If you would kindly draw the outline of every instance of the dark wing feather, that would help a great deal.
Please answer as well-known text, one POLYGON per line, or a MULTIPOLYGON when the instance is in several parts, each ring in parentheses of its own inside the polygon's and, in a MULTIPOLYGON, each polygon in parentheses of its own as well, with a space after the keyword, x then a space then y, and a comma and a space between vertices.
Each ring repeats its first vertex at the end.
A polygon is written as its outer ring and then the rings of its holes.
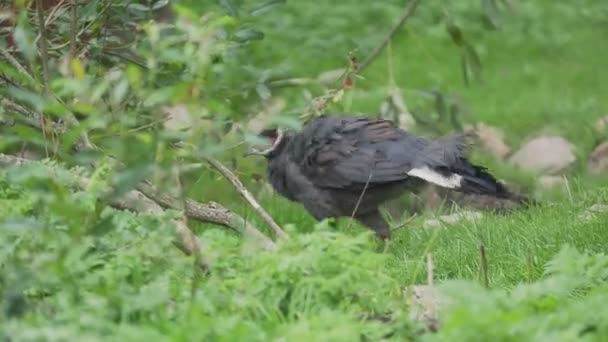
POLYGON ((317 119, 309 124, 301 133, 294 137, 291 146, 293 150, 294 162, 298 163, 303 174, 319 187, 350 190, 359 190, 366 186, 374 186, 403 180, 407 178, 407 172, 411 167, 418 153, 429 143, 425 140, 408 134, 387 120, 372 120, 365 118, 339 117, 327 117, 317 119))

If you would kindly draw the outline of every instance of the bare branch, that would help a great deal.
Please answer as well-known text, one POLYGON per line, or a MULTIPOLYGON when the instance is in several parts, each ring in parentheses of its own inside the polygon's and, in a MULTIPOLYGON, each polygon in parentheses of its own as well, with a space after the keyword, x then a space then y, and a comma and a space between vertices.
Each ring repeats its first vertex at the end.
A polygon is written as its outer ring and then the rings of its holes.
MULTIPOLYGON (((174 231, 178 240, 177 247, 187 255, 195 255, 199 267, 204 271, 208 271, 208 263, 204 260, 200 254, 201 248, 201 242, 195 234, 187 227, 185 218, 181 217, 180 218, 171 220, 174 226, 174 231)), ((144 213, 151 216, 160 215, 164 212, 163 208, 155 202, 147 197, 141 191, 132 190, 123 195, 120 199, 114 201, 110 204, 114 207, 144 213)))
POLYGON ((137 186, 137 189, 163 207, 184 210, 187 217, 202 222, 218 224, 233 229, 242 234, 247 238, 250 238, 259 244, 265 249, 270 250, 275 250, 276 246, 274 242, 264 235, 242 217, 217 203, 212 202, 204 204, 190 199, 185 199, 183 202, 166 194, 160 193, 149 184, 142 182, 137 186))
POLYGON ((263 208, 249 191, 245 187, 242 183, 230 170, 217 160, 212 158, 206 158, 207 162, 220 172, 226 179, 228 179, 241 195, 261 217, 266 223, 275 233, 279 238, 288 239, 288 236, 273 219, 263 208))
POLYGON ((69 58, 70 62, 75 56, 76 52, 76 46, 78 23, 78 7, 77 1, 73 1, 71 11, 70 34, 70 47, 69 58))
POLYGON ((49 94, 49 81, 48 58, 48 39, 43 10, 43 4, 42 0, 36 0, 37 14, 40 33, 41 37, 40 46, 41 60, 43 76, 43 86, 44 94, 47 95, 49 94))
POLYGON ((29 82, 33 84, 37 84, 36 80, 33 77, 19 61, 14 57, 6 50, 4 49, 0 49, 0 54, 18 71, 27 78, 29 82))

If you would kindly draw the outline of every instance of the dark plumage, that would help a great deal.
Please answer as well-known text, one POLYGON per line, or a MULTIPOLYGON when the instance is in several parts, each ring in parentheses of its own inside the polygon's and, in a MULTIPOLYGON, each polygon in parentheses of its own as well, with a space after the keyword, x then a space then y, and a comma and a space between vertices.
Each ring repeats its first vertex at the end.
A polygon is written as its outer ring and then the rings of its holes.
POLYGON ((397 127, 391 121, 370 119, 363 117, 322 117, 309 122, 300 132, 272 130, 266 130, 261 134, 271 140, 271 146, 262 151, 252 149, 246 153, 264 155, 268 161, 268 178, 274 189, 289 200, 301 203, 312 216, 319 220, 331 217, 353 217, 376 232, 379 238, 390 239, 390 229, 378 210, 379 205, 407 191, 415 191, 427 182, 465 193, 484 194, 519 201, 526 199, 510 192, 482 167, 471 164, 466 158, 467 146, 464 136, 451 136, 432 141, 412 135, 397 127))

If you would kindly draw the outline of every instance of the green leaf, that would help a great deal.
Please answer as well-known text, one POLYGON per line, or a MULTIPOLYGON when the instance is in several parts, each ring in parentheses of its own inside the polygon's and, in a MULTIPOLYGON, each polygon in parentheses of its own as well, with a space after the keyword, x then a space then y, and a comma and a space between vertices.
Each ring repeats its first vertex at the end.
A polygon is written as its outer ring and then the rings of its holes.
POLYGON ((273 8, 286 2, 286 0, 270 0, 268 1, 263 3, 252 8, 249 12, 250 16, 255 16, 263 14, 273 9, 273 8))
POLYGON ((499 9, 496 0, 481 0, 481 3, 483 11, 483 16, 486 22, 491 28, 496 29, 501 26, 501 18, 499 9))
POLYGON ((238 41, 242 43, 243 43, 254 40, 262 40, 264 37, 264 33, 258 30, 250 28, 245 28, 247 29, 243 29, 239 30, 234 33, 234 37, 238 41))
POLYGON ((435 100, 434 102, 435 108, 439 116, 440 121, 445 119, 446 118, 448 113, 448 109, 445 98, 441 92, 440 91, 436 91, 434 92, 435 100))
POLYGON ((45 99, 39 95, 33 92, 14 87, 8 87, 8 93, 14 98, 21 102, 27 103, 34 107, 36 111, 41 111, 45 104, 45 99))
POLYGON ((140 89, 142 85, 143 77, 141 69, 139 66, 133 64, 129 64, 126 68, 126 75, 130 86, 135 89, 140 89))
POLYGON ((111 95, 113 103, 118 104, 123 101, 126 96, 127 96, 129 85, 128 81, 125 79, 121 79, 118 83, 113 89, 112 91, 112 95, 111 95))
POLYGON ((270 89, 263 83, 258 83, 256 86, 256 91, 260 97, 261 99, 265 100, 269 99, 272 95, 270 89))
POLYGON ((236 17, 240 16, 239 15, 238 10, 232 0, 219 0, 219 3, 222 8, 230 15, 236 17))
POLYGON ((446 25, 446 29, 449 35, 452 40, 457 46, 461 47, 466 44, 466 42, 463 34, 461 29, 455 24, 454 24, 450 19, 446 25))
POLYGON ((300 129, 302 124, 298 118, 293 116, 283 115, 276 115, 278 116, 273 116, 270 120, 271 125, 272 124, 276 124, 279 126, 297 130, 300 129))
POLYGON ((146 106, 156 106, 162 104, 169 103, 175 94, 177 90, 173 87, 165 87, 156 90, 150 93, 146 99, 145 99, 143 104, 146 106))
POLYGON ((13 32, 13 37, 17 46, 19 50, 26 58, 29 62, 33 62, 36 59, 37 51, 34 41, 34 35, 32 29, 29 24, 25 15, 21 15, 18 23, 13 32))
POLYGON ((463 61, 462 60, 464 70, 462 71, 466 74, 465 82, 469 82, 472 78, 477 81, 482 81, 482 66, 481 61, 478 55, 472 45, 466 44, 463 49, 462 57, 463 61))
POLYGON ((160 0, 156 2, 155 2, 153 6, 152 7, 153 10, 157 10, 168 5, 169 4, 169 0, 160 0))
POLYGON ((135 3, 131 3, 126 7, 129 9, 142 12, 146 12, 150 10, 149 6, 146 6, 142 4, 135 3))
POLYGON ((113 191, 110 197, 113 198, 120 198, 124 194, 129 191, 133 190, 137 184, 147 178, 150 174, 153 168, 147 164, 141 164, 139 165, 132 165, 128 168, 118 173, 118 174, 114 179, 114 184, 113 191))

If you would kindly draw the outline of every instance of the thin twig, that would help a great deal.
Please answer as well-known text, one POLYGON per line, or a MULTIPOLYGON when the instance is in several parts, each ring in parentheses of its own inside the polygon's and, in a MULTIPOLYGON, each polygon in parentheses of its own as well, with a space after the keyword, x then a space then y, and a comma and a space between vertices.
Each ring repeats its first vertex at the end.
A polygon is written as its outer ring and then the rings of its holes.
POLYGON ((49 93, 49 81, 48 58, 48 39, 43 10, 43 0, 36 0, 37 14, 41 38, 40 45, 41 60, 43 76, 43 90, 46 97, 49 93))
POLYGON ((217 160, 212 158, 206 158, 207 162, 216 169, 228 180, 229 180, 241 195, 261 217, 266 223, 275 233, 280 238, 286 239, 289 237, 263 208, 249 191, 245 187, 239 179, 230 170, 217 160))
MULTIPOLYGON (((411 0, 398 20, 381 42, 365 59, 362 63, 358 64, 355 59, 351 56, 351 71, 345 71, 345 75, 348 77, 353 77, 361 74, 378 57, 395 35, 414 13, 420 0, 411 0)), ((320 111, 326 107, 331 99, 338 94, 346 89, 345 85, 343 82, 342 85, 335 89, 331 89, 325 94, 320 96, 315 99, 317 103, 310 106, 299 115, 299 119, 304 122, 308 121, 315 113, 320 111)))
POLYGON ((401 28, 414 13, 420 0, 411 0, 400 17, 391 30, 383 40, 366 58, 359 66, 358 73, 360 73, 372 63, 380 54, 386 47, 387 45, 401 28))
POLYGON ((480 275, 482 283, 482 284, 485 288, 489 288, 488 267, 487 259, 486 257, 485 248, 483 244, 481 244, 480 247, 480 275))
POLYGON ((75 0, 74 0, 72 4, 71 15, 70 39, 70 44, 69 61, 71 62, 74 57, 75 57, 76 53, 76 44, 78 24, 77 1, 75 0))
POLYGON ((369 176, 360 195, 356 204, 351 215, 348 228, 350 228, 351 223, 352 224, 354 216, 355 216, 360 204, 367 189, 372 177, 373 173, 371 171, 369 175, 369 176))
POLYGON ((351 218, 353 218, 355 215, 361 202, 364 195, 368 187, 372 177, 373 173, 371 171, 369 175, 369 176, 360 195, 353 211, 351 214, 351 218))
POLYGON ((429 286, 433 286, 434 284, 434 265, 431 253, 428 253, 427 256, 427 283, 429 286))
POLYGON ((312 84, 316 84, 320 83, 317 80, 308 78, 289 78, 287 79, 281 79, 268 82, 268 86, 275 88, 300 86, 312 84))
POLYGON ((0 49, 0 52, 5 59, 23 75, 28 79, 28 81, 35 85, 37 83, 35 79, 33 77, 19 61, 11 55, 8 51, 4 49, 0 49))
POLYGON ((396 226, 397 227, 392 228, 392 231, 395 231, 400 229, 406 226, 417 217, 417 213, 415 213, 409 217, 403 222, 396 226))
MULTIPOLYGON (((40 44, 40 49, 42 69, 42 79, 43 93, 46 99, 48 98, 49 92, 49 81, 48 58, 48 40, 43 10, 43 4, 42 0, 36 0, 37 14, 38 20, 41 39, 40 44)), ((44 113, 41 113, 40 120, 40 126, 41 126, 43 135, 46 141, 47 135, 46 122, 44 113)), ((45 147, 46 156, 49 156, 47 143, 45 147)))

